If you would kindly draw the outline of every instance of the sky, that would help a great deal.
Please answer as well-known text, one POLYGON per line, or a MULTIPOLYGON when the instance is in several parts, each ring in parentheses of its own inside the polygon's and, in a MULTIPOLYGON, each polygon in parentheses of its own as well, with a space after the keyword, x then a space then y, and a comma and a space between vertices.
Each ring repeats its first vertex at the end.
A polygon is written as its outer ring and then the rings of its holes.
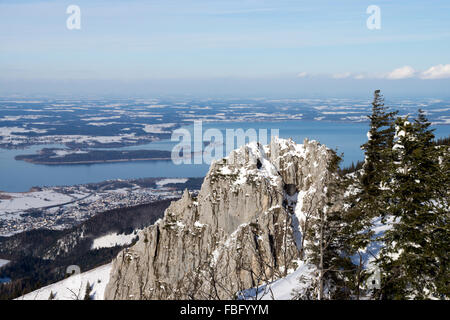
POLYGON ((450 0, 317 0, 313 1, 295 0, 159 0, 151 1, 123 0, 54 0, 0 0, 0 96, 78 95, 121 96, 181 95, 254 97, 259 96, 295 97, 334 96, 367 96, 373 89, 380 88, 388 95, 399 96, 450 97, 450 0), (71 15, 66 12, 70 4, 80 7, 80 29, 67 29, 67 21, 71 15), (380 9, 379 29, 369 29, 366 22, 373 14, 367 12, 368 7, 374 5, 380 9))

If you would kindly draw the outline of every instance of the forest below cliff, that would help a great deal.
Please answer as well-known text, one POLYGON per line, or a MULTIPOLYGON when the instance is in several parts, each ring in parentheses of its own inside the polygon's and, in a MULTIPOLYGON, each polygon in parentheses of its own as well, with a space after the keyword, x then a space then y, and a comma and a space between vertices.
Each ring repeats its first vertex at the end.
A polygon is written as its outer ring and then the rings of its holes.
POLYGON ((49 284, 63 279, 67 276, 66 269, 68 265, 78 265, 84 271, 109 263, 118 253, 121 249, 130 245, 93 249, 92 246, 94 239, 110 233, 125 234, 133 234, 137 230, 152 224, 158 219, 162 217, 165 209, 169 206, 172 200, 163 200, 132 207, 116 209, 98 214, 77 226, 66 230, 55 230, 39 229, 25 232, 8 237, 0 237, 0 256, 12 261, 0 270, 0 278, 5 277, 12 279, 11 283, 0 284, 0 299, 13 299, 27 293, 49 284), (66 245, 69 249, 65 251, 60 251, 61 244, 66 245))

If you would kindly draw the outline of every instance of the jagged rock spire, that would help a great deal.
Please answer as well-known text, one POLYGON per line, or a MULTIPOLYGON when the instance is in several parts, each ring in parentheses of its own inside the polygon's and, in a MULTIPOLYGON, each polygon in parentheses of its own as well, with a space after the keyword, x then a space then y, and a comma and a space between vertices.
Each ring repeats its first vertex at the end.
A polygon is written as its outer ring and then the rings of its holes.
POLYGON ((269 145, 263 146, 257 143, 251 143, 231 152, 228 157, 213 162, 205 178, 198 196, 194 202, 186 189, 180 200, 172 203, 166 211, 164 218, 142 231, 139 241, 126 252, 121 252, 114 261, 110 280, 105 293, 105 299, 230 299, 243 290, 277 279, 296 269, 301 258, 306 215, 316 211, 323 202, 328 176, 328 164, 332 157, 332 151, 315 141, 305 140, 303 145, 297 145, 294 141, 274 138, 269 145))

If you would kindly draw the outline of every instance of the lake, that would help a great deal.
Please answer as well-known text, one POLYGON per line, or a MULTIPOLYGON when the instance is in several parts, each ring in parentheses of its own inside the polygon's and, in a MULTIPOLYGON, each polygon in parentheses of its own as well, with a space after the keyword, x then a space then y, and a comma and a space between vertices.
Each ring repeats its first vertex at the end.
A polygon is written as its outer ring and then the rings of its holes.
MULTIPOLYGON (((48 186, 81 184, 93 182, 98 182, 111 179, 126 179, 146 177, 203 177, 209 168, 209 164, 188 164, 176 165, 170 161, 123 162, 82 165, 40 165, 14 160, 15 155, 35 153, 44 147, 64 147, 59 145, 47 145, 43 146, 33 146, 24 150, 8 150, 0 149, 0 190, 11 192, 22 192, 27 191, 33 186, 48 186)), ((344 152, 343 165, 348 165, 364 158, 359 146, 367 140, 366 134, 368 129, 368 123, 354 123, 292 120, 280 122, 203 123, 203 132, 212 128, 216 128, 225 134, 225 129, 236 129, 241 128, 245 130, 252 128, 256 130, 267 129, 269 134, 271 129, 278 129, 280 137, 287 138, 291 137, 298 143, 302 143, 304 138, 315 139, 333 149, 337 148, 338 153, 344 152)), ((144 145, 120 148, 121 150, 140 149, 171 150, 176 143, 166 139, 144 145)), ((450 136, 450 125, 436 125, 436 137, 450 136)), ((184 128, 193 133, 193 125, 184 128)), ((201 139, 197 136, 197 142, 201 139)))

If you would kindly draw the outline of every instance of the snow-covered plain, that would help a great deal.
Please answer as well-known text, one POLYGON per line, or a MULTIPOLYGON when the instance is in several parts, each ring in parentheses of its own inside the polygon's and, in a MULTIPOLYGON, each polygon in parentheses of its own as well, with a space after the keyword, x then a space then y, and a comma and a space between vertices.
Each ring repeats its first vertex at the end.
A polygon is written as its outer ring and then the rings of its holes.
POLYGON ((162 123, 164 124, 159 124, 147 125, 149 124, 144 125, 143 130, 144 131, 147 133, 168 133, 172 132, 166 129, 168 129, 175 126, 177 124, 173 123, 162 123))
MULTIPOLYGON (((21 211, 36 208, 46 207, 60 204, 72 201, 74 198, 68 195, 57 192, 53 190, 49 189, 50 190, 37 191, 33 192, 21 193, 6 193, 11 199, 0 199, 0 218, 2 213, 9 212, 21 211)), ((79 197, 85 196, 84 194, 79 197)))
POLYGON ((18 127, 16 126, 14 127, 1 127, 0 130, 0 136, 4 136, 5 137, 10 136, 14 133, 28 133, 32 132, 39 133, 45 133, 48 131, 47 130, 32 128, 34 129, 26 129, 22 127, 18 127))
POLYGON ((96 300, 103 300, 106 286, 109 281, 112 264, 111 264, 104 265, 86 272, 71 276, 68 278, 32 292, 16 299, 17 300, 48 300, 52 292, 55 295, 53 300, 80 300, 84 299, 87 282, 92 286, 91 299, 96 300))

